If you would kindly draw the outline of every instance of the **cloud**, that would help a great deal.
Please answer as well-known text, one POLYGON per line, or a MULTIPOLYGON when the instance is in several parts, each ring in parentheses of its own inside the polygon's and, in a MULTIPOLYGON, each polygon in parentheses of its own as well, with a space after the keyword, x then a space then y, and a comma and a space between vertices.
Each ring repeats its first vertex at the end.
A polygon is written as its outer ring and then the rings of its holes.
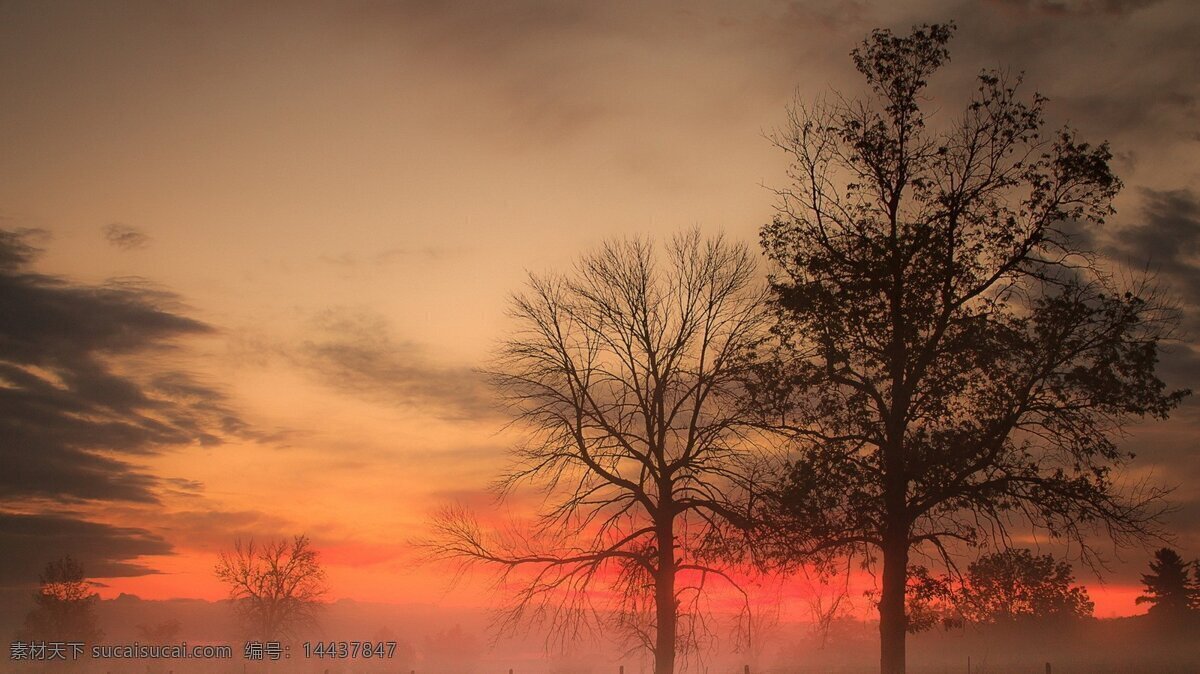
POLYGON ((0 474, 0 504, 17 499, 39 499, 53 502, 104 501, 155 502, 160 480, 136 467, 137 459, 186 444, 216 444, 223 434, 239 433, 246 427, 216 388, 201 383, 192 374, 171 369, 166 361, 179 339, 213 332, 209 326, 178 313, 176 296, 129 278, 101 286, 83 285, 26 270, 38 251, 21 232, 0 232, 0 457, 5 468, 0 474))
POLYGON ((36 244, 48 241, 50 237, 49 233, 45 230, 34 228, 19 228, 12 230, 0 229, 0 272, 6 273, 18 270, 35 257, 41 251, 36 244))
POLYGON ((1017 8, 1024 10, 1052 15, 1078 15, 1099 14, 1122 15, 1159 4, 1162 0, 991 0, 994 4, 1017 8))
POLYGON ((301 530, 296 524, 280 517, 253 510, 198 509, 159 514, 156 518, 157 528, 180 548, 213 551, 227 549, 237 540, 268 540, 291 535, 301 530))
POLYGON ((1143 188, 1140 192, 1142 200, 1141 223, 1117 231, 1111 254, 1134 266, 1149 265, 1150 269, 1167 280, 1193 308, 1200 308, 1200 199, 1194 191, 1185 189, 1164 191, 1143 188))
MULTIPOLYGON (((1147 270, 1162 285, 1167 296, 1177 299, 1181 315, 1182 331, 1179 340, 1168 345, 1162 354, 1161 373, 1170 384, 1200 391, 1200 334, 1200 196, 1192 190, 1157 190, 1144 188, 1138 191, 1141 201, 1139 222, 1117 230, 1104 250, 1107 255, 1126 267, 1147 270)), ((1194 395, 1184 405, 1194 406, 1200 403, 1194 395)))
POLYGON ((1038 90, 1051 98, 1046 112, 1053 126, 1068 121, 1091 138, 1112 140, 1114 152, 1126 156, 1156 156, 1195 139, 1195 117, 1199 92, 1192 65, 1200 56, 1200 47, 1193 38, 1200 18, 1185 2, 1169 1, 1156 2, 1108 0, 1015 0, 983 4, 963 3, 944 14, 957 20, 961 29, 950 46, 955 60, 950 70, 961 70, 965 64, 992 67, 1000 66, 1027 73, 1027 91, 1038 90), (1103 83, 1096 79, 1097 72, 1105 72, 1103 83), (1151 11, 1136 11, 1158 5, 1151 11))
POLYGON ((106 240, 115 247, 124 250, 135 250, 144 248, 150 243, 151 239, 148 235, 136 228, 122 223, 111 223, 103 227, 103 233, 106 240))
MULTIPOLYGON (((1163 190, 1143 188, 1136 192, 1140 203, 1134 223, 1115 230, 1101 251, 1124 268, 1148 271, 1169 299, 1175 300, 1180 310, 1182 327, 1179 338, 1165 345, 1160 354, 1159 374, 1170 388, 1187 388, 1200 392, 1200 302, 1200 195, 1191 189, 1163 190)), ((1200 520, 1195 517, 1199 501, 1194 477, 1200 467, 1195 460, 1200 427, 1200 399, 1193 393, 1173 415, 1168 423, 1149 425, 1124 443, 1139 456, 1136 465, 1154 467, 1157 480, 1177 490, 1169 497, 1172 505, 1181 509, 1167 518, 1170 531, 1186 542, 1200 535, 1200 520)))
POLYGON ((395 405, 423 407, 444 418, 467 419, 489 416, 496 412, 481 375, 469 368, 434 363, 425 348, 411 342, 393 341, 387 320, 375 313, 339 307, 325 310, 315 315, 308 326, 308 338, 293 351, 294 358, 301 367, 316 375, 326 385, 362 397, 395 405))
POLYGON ((153 574, 157 571, 133 561, 140 556, 172 554, 172 546, 161 537, 141 528, 113 526, 84 520, 70 514, 23 514, 0 512, 0 560, 0 587, 34 585, 47 562, 69 555, 79 561, 89 577, 125 577, 153 574))

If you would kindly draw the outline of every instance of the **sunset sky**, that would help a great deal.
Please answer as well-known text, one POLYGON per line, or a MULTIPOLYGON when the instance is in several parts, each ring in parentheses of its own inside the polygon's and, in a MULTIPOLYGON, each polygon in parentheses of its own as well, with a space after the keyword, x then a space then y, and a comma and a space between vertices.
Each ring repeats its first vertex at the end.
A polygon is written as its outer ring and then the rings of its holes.
MULTIPOLYGON (((516 439, 476 372, 508 329, 505 302, 529 271, 559 270, 606 238, 644 234, 660 237, 694 226, 757 246, 757 230, 774 214, 771 187, 785 185, 785 157, 764 139, 793 98, 862 91, 848 53, 872 28, 955 20, 951 64, 933 80, 934 109, 956 112, 981 67, 1025 71, 1028 88, 1047 95, 1050 127, 1070 123, 1086 139, 1110 140, 1124 188, 1108 228, 1089 233, 1094 246, 1119 263, 1155 273, 1184 309, 1180 337, 1163 357, 1162 375, 1171 386, 1200 389, 1200 19, 1191 0, 1008 0, 941 2, 328 2, 0 2, 0 373, 0 430, 0 589, 25 594, 47 560, 72 553, 112 596, 222 598, 226 591, 212 575, 216 555, 236 539, 308 533, 322 554, 334 598, 487 606, 475 580, 449 592, 450 569, 418 564, 413 546, 432 510, 452 501, 493 509, 487 490, 516 439), (78 409, 103 409, 101 416, 82 422, 78 409)), ((1174 488, 1169 526, 1184 557, 1200 557, 1200 402, 1194 395, 1166 422, 1137 426, 1121 444, 1138 454, 1131 476, 1174 488)), ((1101 546, 1111 562, 1105 585, 1077 565, 1101 616, 1131 614, 1149 553, 1101 546)), ((501 509, 519 517, 530 505, 520 495, 501 509)))

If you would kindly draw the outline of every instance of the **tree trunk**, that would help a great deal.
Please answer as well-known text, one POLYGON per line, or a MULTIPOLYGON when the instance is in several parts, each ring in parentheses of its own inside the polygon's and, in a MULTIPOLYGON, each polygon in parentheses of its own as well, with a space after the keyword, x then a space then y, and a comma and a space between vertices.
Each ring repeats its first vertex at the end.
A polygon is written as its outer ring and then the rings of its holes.
POLYGON ((905 610, 905 595, 907 575, 908 541, 904 531, 891 533, 884 537, 882 591, 879 607, 880 619, 879 628, 880 634, 881 674, 906 674, 906 640, 907 624, 905 610))
POLYGON ((658 562, 655 583, 656 623, 655 661, 655 674, 674 674, 677 617, 675 598, 675 572, 673 518, 668 518, 665 523, 660 523, 657 528, 658 562))

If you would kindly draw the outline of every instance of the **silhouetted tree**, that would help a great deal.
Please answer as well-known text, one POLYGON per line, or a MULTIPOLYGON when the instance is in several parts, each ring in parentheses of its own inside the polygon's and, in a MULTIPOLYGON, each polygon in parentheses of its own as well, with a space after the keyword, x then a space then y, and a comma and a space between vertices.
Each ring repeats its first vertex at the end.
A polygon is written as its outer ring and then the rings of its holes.
POLYGON ((1094 606, 1085 587, 1075 585, 1071 566, 1048 555, 1035 556, 1027 549, 1011 549, 983 556, 970 565, 966 574, 957 580, 950 575, 932 576, 925 567, 911 566, 908 573, 907 596, 907 626, 909 633, 921 632, 938 625, 948 628, 970 623, 981 625, 1009 625, 1051 621, 1062 623, 1092 616, 1094 606))
POLYGON ((1074 585, 1073 572, 1069 563, 1057 561, 1050 555, 1035 556, 1027 549, 1012 549, 984 556, 969 566, 961 594, 957 602, 962 615, 967 621, 978 624, 998 624, 1035 620, 1067 620, 1090 617, 1095 607, 1084 587, 1074 585))
POLYGON ((741 356, 761 338, 766 319, 763 287, 757 282, 754 262, 746 247, 690 233, 675 237, 662 257, 646 240, 613 242, 582 258, 568 276, 531 276, 526 291, 513 298, 512 313, 520 327, 502 347, 492 381, 513 408, 518 425, 531 439, 517 451, 517 467, 502 480, 502 490, 528 480, 546 491, 545 507, 532 531, 488 537, 470 514, 451 509, 438 520, 440 554, 499 565, 502 569, 533 568, 532 576, 517 576, 521 585, 508 620, 530 619, 551 621, 558 637, 568 638, 593 617, 615 615, 616 627, 627 631, 654 654, 656 674, 673 673, 677 652, 690 652, 703 625, 697 603, 708 579, 729 577, 706 561, 705 549, 720 548, 729 522, 745 525, 745 475, 740 466, 746 430, 740 407, 741 356), (612 611, 593 611, 595 582, 608 583, 618 598, 612 611))
POLYGON ((1193 569, 1193 587, 1194 591, 1192 597, 1193 601, 1192 606, 1196 611, 1200 611, 1200 560, 1197 560, 1192 563, 1193 569))
POLYGON ((33 640, 80 641, 92 644, 103 636, 95 608, 100 596, 92 591, 92 583, 88 581, 81 565, 68 555, 47 564, 39 579, 39 590, 33 595, 35 607, 26 615, 23 626, 18 635, 23 640, 33 640))
POLYGON ((252 540, 245 544, 237 540, 233 552, 222 552, 215 570, 216 576, 230 587, 230 597, 240 618, 252 636, 265 640, 293 638, 300 630, 315 625, 317 614, 326 591, 324 570, 320 566, 317 552, 311 548, 309 538, 301 535, 259 546, 252 540))
POLYGON ((1137 598, 1136 604, 1150 603, 1149 615, 1170 619, 1177 619, 1195 615, 1200 609, 1200 566, 1195 562, 1187 563, 1174 549, 1162 548, 1155 552, 1154 559, 1150 564, 1151 573, 1140 576, 1147 593, 1137 598), (1189 573, 1190 566, 1196 568, 1197 577, 1194 582, 1189 573))
POLYGON ((930 574, 926 567, 918 565, 909 566, 906 588, 906 632, 913 634, 923 632, 940 625, 947 629, 962 626, 963 618, 956 600, 951 579, 945 576, 936 577, 930 574))
POLYGON ((761 231, 765 252, 778 267, 772 283, 781 349, 765 356, 755 393, 766 423, 792 433, 798 448, 777 501, 792 559, 842 545, 882 555, 880 610, 881 670, 886 674, 905 671, 905 590, 911 550, 947 555, 950 544, 1006 543, 1008 527, 1036 525, 1088 548, 1085 531, 1098 525, 1120 542, 1143 537, 1156 523, 1155 489, 1124 492, 1113 484, 1113 471, 1129 458, 1111 440, 1130 417, 1165 416, 1187 392, 1168 393, 1154 373, 1159 342, 1175 320, 1145 282, 1119 288, 1069 232, 1101 225, 1121 184, 1109 169, 1110 149, 1081 142, 1069 128, 1043 139, 1042 96, 1019 97, 1020 79, 985 70, 966 109, 939 132, 929 130, 923 105, 927 80, 946 62, 953 25, 926 25, 903 37, 877 29, 851 56, 872 89, 867 99, 797 104, 775 142, 791 156, 793 186, 780 192, 779 215, 761 231))

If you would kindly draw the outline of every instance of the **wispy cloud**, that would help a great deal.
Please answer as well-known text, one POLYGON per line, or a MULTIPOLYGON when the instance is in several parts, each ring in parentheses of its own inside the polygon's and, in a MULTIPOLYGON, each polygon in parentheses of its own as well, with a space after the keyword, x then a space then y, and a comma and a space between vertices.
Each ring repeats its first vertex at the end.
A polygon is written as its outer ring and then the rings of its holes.
POLYGON ((135 250, 147 247, 151 241, 151 237, 135 227, 121 223, 110 223, 102 228, 105 239, 113 246, 122 250, 135 250))
POLYGON ((211 551, 226 549, 237 540, 266 540, 295 534, 303 529, 285 518, 256 510, 244 509, 196 508, 198 509, 156 514, 156 527, 180 547, 211 551))
POLYGON ((469 367, 439 364, 422 345, 393 339, 388 321, 380 315, 369 311, 337 307, 321 311, 310 319, 305 339, 289 353, 299 366, 315 375, 322 383, 347 393, 388 404, 425 408, 438 417, 453 419, 476 419, 494 415, 496 410, 481 375, 469 367))

